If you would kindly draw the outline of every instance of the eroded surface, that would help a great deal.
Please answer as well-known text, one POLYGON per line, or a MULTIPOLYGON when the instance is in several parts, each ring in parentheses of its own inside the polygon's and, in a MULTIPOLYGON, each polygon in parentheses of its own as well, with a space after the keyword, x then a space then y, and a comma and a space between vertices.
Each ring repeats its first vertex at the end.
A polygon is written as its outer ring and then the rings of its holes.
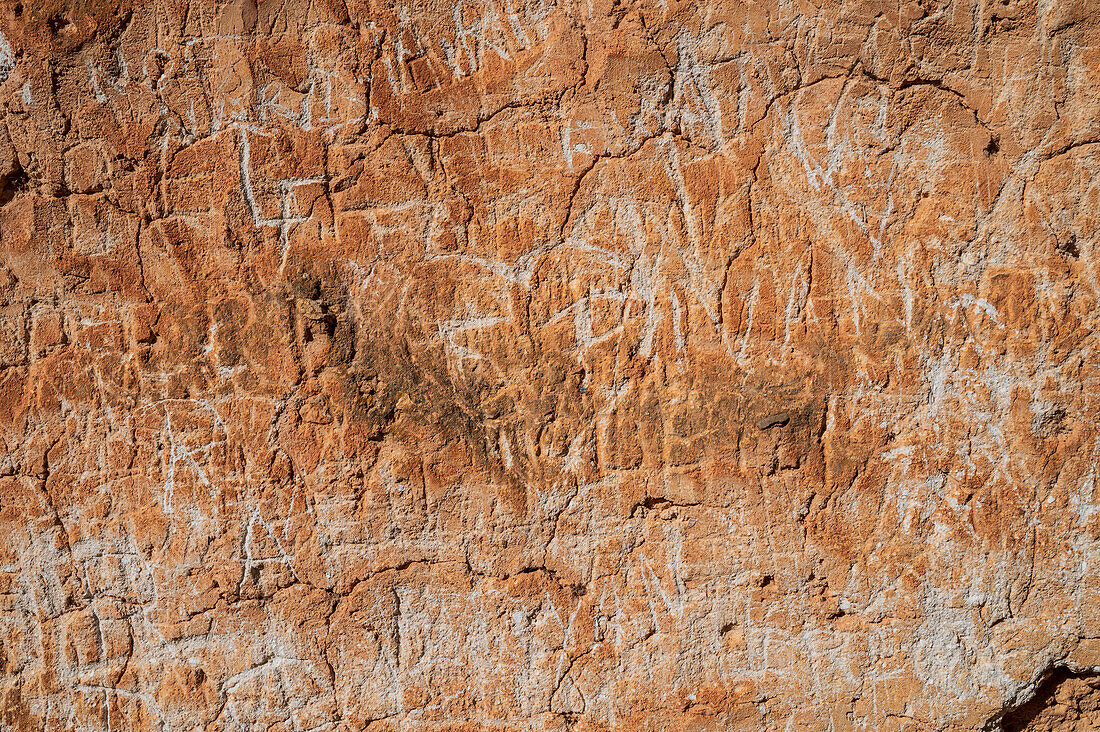
POLYGON ((1100 39, 1094 2, 684 3, 680 2, 280 3, 94 2, 3 2, 0 47, 0 487, 4 540, 0 546, 0 720, 12 729, 976 729, 1037 687, 1044 669, 1100 667, 1097 317, 1100 180, 1100 39))

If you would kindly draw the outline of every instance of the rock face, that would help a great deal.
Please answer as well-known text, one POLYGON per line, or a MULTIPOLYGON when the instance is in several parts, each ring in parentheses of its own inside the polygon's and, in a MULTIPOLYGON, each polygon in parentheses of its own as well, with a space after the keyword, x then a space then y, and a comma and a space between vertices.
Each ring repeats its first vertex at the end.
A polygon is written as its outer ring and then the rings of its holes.
POLYGON ((0 728, 15 730, 676 730, 1086 730, 1100 727, 1100 340, 1100 9, 1093 0, 742 2, 485 0, 480 2, 4 0, 0 19, 0 728))

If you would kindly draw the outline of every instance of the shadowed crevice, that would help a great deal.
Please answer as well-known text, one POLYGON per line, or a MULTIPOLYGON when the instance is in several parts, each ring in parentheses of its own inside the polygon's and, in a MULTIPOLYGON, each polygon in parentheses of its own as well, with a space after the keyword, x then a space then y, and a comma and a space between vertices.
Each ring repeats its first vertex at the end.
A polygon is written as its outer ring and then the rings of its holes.
POLYGON ((1100 672, 1077 672, 1065 667, 1056 667, 1050 671, 1031 697, 1019 705, 1002 711, 988 722, 984 729, 990 732, 1064 732, 1098 728, 1090 725, 1100 725, 1100 672))

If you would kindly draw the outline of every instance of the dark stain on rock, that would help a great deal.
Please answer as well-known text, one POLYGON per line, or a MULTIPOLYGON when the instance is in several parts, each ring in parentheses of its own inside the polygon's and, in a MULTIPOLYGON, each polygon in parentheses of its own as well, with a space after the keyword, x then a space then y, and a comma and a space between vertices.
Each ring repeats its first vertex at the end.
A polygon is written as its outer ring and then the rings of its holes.
POLYGON ((786 412, 780 412, 768 416, 762 419, 757 422, 757 428, 761 430, 767 430, 776 427, 786 426, 790 420, 790 415, 786 412))

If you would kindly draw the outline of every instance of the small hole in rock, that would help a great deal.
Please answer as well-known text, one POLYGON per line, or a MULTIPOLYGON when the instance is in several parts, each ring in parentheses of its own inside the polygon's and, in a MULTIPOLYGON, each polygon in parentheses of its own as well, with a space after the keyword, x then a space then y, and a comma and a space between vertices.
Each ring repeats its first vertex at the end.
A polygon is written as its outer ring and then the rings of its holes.
POLYGON ((0 206, 6 204, 12 200, 17 193, 25 189, 28 183, 28 179, 24 170, 16 164, 15 169, 6 176, 0 179, 0 206))
POLYGON ((1080 257, 1080 252, 1075 235, 1071 235, 1067 241, 1059 243, 1057 247, 1060 252, 1076 259, 1080 257))
POLYGON ((58 35, 63 33, 71 26, 71 21, 65 16, 61 15, 57 15, 50 18, 47 22, 47 24, 53 34, 58 35))

